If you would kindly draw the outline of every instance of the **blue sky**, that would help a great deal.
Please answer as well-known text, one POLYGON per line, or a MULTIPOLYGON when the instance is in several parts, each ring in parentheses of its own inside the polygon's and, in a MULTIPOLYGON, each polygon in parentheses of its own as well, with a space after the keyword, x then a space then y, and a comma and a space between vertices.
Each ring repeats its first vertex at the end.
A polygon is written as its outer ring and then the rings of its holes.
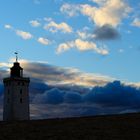
POLYGON ((140 68, 139 60, 140 58, 140 9, 140 0, 55 0, 1 0, 0 9, 0 35, 1 39, 0 44, 1 49, 0 54, 1 58, 0 63, 0 120, 2 116, 3 86, 2 81, 3 77, 9 76, 9 69, 15 59, 14 53, 16 50, 19 54, 19 60, 24 70, 24 75, 31 77, 30 92, 30 100, 31 118, 44 118, 67 117, 75 116, 98 115, 117 113, 138 112, 140 105, 140 89, 137 87, 140 87, 140 74, 139 76, 140 68))
MULTIPOLYGON (((140 76, 139 78, 140 65, 138 61, 140 52, 140 45, 139 41, 140 15, 139 9, 140 5, 139 1, 125 0, 112 0, 114 1, 106 0, 79 0, 81 1, 67 0, 29 0, 17 0, 8 1, 1 1, 0 10, 1 24, 0 28, 1 40, 0 44, 1 48, 1 62, 7 62, 10 57, 13 57, 13 52, 18 50, 20 58, 32 61, 45 61, 51 64, 64 67, 72 67, 80 69, 82 71, 89 73, 98 73, 104 75, 131 82, 139 82, 140 76), (113 38, 96 38, 96 29, 108 25, 117 35, 113 38), (83 49, 85 41, 87 43, 92 43, 91 47, 83 49), (16 31, 22 31, 18 35, 16 31), (29 37, 25 38, 23 36, 29 35, 29 37), (21 35, 23 31, 26 34, 21 35), (7 29, 5 25, 9 25, 7 29), (40 42, 36 41, 40 38, 40 42), (79 43, 79 47, 75 45, 79 43), (108 52, 103 53, 103 50, 108 52), (69 46, 71 42, 72 47, 69 46), (65 49, 63 48, 65 43, 65 49), (98 50, 94 48, 96 46, 98 50), (58 48, 60 49, 58 54, 58 48)), ((107 36, 108 31, 104 32, 107 36)))
POLYGON ((139 76, 140 66, 139 62, 140 46, 139 38, 140 22, 139 12, 140 4, 139 0, 135 1, 129 0, 77 0, 79 1, 71 0, 10 0, 12 1, 2 0, 0 7, 0 14, 1 12, 0 21, 1 23, 0 28, 1 32, 0 33, 1 39, 0 43, 1 49, 0 53, 2 62, 7 62, 12 57, 14 51, 18 51, 20 58, 32 61, 42 61, 47 62, 53 65, 65 67, 73 67, 88 73, 97 73, 105 75, 130 82, 139 82, 139 76), (98 38, 97 34, 103 30, 103 26, 108 29, 103 36, 98 38), (114 33, 114 38, 110 37, 106 37, 110 31, 114 33), (99 30, 99 32, 95 32, 95 30, 99 30))

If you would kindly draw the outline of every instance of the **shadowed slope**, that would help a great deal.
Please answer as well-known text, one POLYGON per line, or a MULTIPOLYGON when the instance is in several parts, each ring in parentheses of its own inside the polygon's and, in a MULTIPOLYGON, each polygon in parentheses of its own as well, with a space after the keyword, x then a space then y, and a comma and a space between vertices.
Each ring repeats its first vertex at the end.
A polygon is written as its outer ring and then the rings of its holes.
POLYGON ((18 122, 0 122, 0 135, 1 133, 0 139, 18 139, 23 140, 27 139, 34 140, 59 140, 57 139, 64 140, 72 140, 76 139, 86 140, 90 139, 99 140, 118 140, 131 139, 129 140, 136 139, 140 139, 140 114, 125 114, 127 115, 122 115, 102 116, 93 117, 81 118, 75 118, 61 119, 41 120, 24 121, 18 122))

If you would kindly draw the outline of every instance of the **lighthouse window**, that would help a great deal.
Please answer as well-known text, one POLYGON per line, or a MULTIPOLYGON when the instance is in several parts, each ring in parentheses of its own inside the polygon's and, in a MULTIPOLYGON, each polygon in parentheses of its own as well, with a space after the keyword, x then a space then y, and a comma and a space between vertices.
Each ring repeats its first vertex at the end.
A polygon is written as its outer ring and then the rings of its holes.
POLYGON ((6 86, 10 86, 10 84, 12 83, 8 82, 7 81, 6 86))
POLYGON ((10 101, 9 97, 8 99, 7 97, 7 103, 11 102, 10 101))
POLYGON ((20 98, 20 103, 22 103, 22 98, 20 98))
POLYGON ((9 86, 11 85, 10 81, 9 84, 8 82, 9 86))
POLYGON ((22 94, 22 89, 20 89, 20 94, 22 94))
POLYGON ((10 92, 8 88, 8 90, 8 95, 10 92))

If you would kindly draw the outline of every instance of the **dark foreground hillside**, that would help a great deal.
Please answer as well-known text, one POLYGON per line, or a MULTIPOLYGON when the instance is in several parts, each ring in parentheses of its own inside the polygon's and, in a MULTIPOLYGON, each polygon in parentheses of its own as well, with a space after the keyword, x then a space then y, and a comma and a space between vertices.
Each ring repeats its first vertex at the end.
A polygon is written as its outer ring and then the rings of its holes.
POLYGON ((125 114, 127 115, 101 116, 95 117, 79 118, 61 119, 43 120, 33 121, 11 122, 0 122, 0 140, 11 140, 9 139, 16 140, 79 140, 77 139, 84 140, 140 140, 140 114, 125 114))

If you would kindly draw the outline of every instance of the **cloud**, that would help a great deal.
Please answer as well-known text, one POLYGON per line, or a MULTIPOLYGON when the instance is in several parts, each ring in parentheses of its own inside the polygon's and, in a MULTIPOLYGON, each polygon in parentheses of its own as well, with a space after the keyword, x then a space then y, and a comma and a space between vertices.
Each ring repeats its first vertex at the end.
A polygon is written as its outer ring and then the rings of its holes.
POLYGON ((96 38, 95 37, 95 35, 91 33, 89 33, 85 30, 82 31, 78 30, 77 33, 78 37, 84 40, 88 40, 96 38))
POLYGON ((130 83, 129 85, 139 88, 140 88, 140 82, 136 82, 138 83, 130 83))
MULTIPOLYGON (((122 19, 127 17, 128 13, 132 10, 131 9, 128 5, 124 0, 107 0, 109 1, 105 1, 105 3, 101 5, 99 5, 99 8, 90 6, 91 5, 82 5, 82 13, 85 15, 89 16, 94 22, 97 26, 102 26, 106 24, 107 24, 111 25, 115 27, 119 24, 121 23, 122 19)), ((100 3, 96 1, 98 5, 100 3)))
POLYGON ((5 23, 4 28, 8 29, 12 29, 13 28, 10 24, 6 24, 5 23))
POLYGON ((140 27, 140 19, 139 18, 135 18, 131 25, 136 27, 140 27))
POLYGON ((89 0, 100 5, 102 5, 108 1, 106 0, 89 0))
POLYGON ((75 117, 85 116, 101 114, 101 110, 100 110, 96 107, 90 105, 84 104, 67 104, 63 103, 65 104, 59 104, 55 105, 51 104, 44 105, 46 104, 40 105, 42 104, 37 105, 35 104, 31 104, 30 110, 31 114, 31 118, 34 119, 39 119, 54 118, 58 118, 75 117), (41 110, 45 110, 46 111, 41 111, 41 110))
POLYGON ((80 93, 72 91, 67 91, 61 90, 57 88, 53 88, 49 90, 44 92, 43 94, 37 94, 34 98, 32 102, 34 103, 41 104, 58 104, 67 103, 74 104, 81 103, 82 101, 82 95, 81 97, 80 93))
POLYGON ((50 42, 47 38, 39 37, 38 40, 38 42, 44 45, 49 45, 50 43, 50 42))
POLYGON ((140 107, 140 89, 138 89, 129 85, 125 85, 123 84, 119 81, 108 82, 105 86, 100 87, 100 86, 93 87, 88 93, 81 94, 77 92, 69 91, 65 91, 54 88, 41 94, 37 94, 37 96, 35 96, 34 102, 36 102, 46 104, 57 104, 68 103, 72 104, 77 103, 92 103, 97 105, 101 107, 131 107, 131 108, 135 107, 140 107))
POLYGON ((63 43, 59 44, 59 45, 56 51, 57 51, 58 54, 69 50, 70 49, 74 47, 74 42, 65 42, 67 43, 63 43))
POLYGON ((98 26, 95 28, 93 33, 91 33, 87 30, 78 30, 77 32, 77 36, 82 39, 85 40, 96 40, 94 39, 99 40, 114 40, 119 38, 120 36, 120 35, 117 30, 117 29, 113 27, 110 25, 104 25, 100 27, 98 26))
POLYGON ((7 63, 1 62, 0 64, 0 68, 6 68, 11 66, 12 65, 7 63))
MULTIPOLYGON (((107 83, 109 81, 113 81, 111 80, 115 79, 108 76, 104 76, 99 74, 90 73, 86 73, 79 70, 75 68, 66 68, 50 65, 46 63, 40 62, 32 62, 24 60, 19 60, 21 64, 21 65, 24 69, 24 72, 25 76, 30 75, 31 78, 37 79, 40 81, 42 81, 50 85, 53 85, 61 87, 63 86, 64 87, 70 86, 73 87, 77 85, 78 86, 88 87, 92 87, 98 85, 103 85, 107 83)), ((78 91, 78 87, 76 87, 77 89, 78 91)))
POLYGON ((81 93, 71 91, 67 91, 69 92, 66 92, 64 98, 64 102, 67 103, 76 104, 74 103, 78 104, 76 103, 81 103, 82 102, 82 98, 80 94, 81 93))
POLYGON ((140 89, 130 86, 122 84, 120 81, 113 81, 115 82, 110 82, 106 84, 107 85, 101 87, 97 86, 98 87, 94 87, 87 93, 85 93, 81 94, 76 92, 70 91, 65 91, 58 89, 55 88, 48 91, 46 91, 42 94, 40 94, 36 95, 33 101, 33 102, 31 110, 32 113, 34 118, 38 116, 40 118, 56 118, 61 117, 59 118, 66 117, 86 116, 97 115, 114 114, 136 112, 140 111, 140 89), (44 111, 39 111, 39 110, 43 110, 44 111))
POLYGON ((77 31, 78 36, 83 39, 86 39, 87 38, 87 34, 85 32, 77 31))
MULTIPOLYGON (((29 77, 32 78, 30 80, 31 84, 30 82, 30 88, 29 86, 30 90, 30 93, 35 95, 36 94, 43 93, 47 90, 50 90, 52 87, 48 85, 40 79, 37 79, 33 77, 29 77)), ((32 96, 31 94, 30 96, 32 96)))
POLYGON ((33 38, 33 35, 31 33, 20 30, 16 30, 16 34, 22 38, 22 39, 27 40, 33 38))
POLYGON ((45 17, 44 20, 48 22, 52 21, 54 20, 50 17, 45 17))
POLYGON ((70 4, 66 3, 62 5, 60 9, 61 12, 66 14, 71 17, 78 15, 79 9, 80 11, 80 6, 74 5, 76 4, 70 4))
POLYGON ((96 87, 92 89, 90 93, 84 96, 84 99, 86 102, 95 103, 103 107, 126 107, 135 108, 140 107, 140 89, 134 88, 136 87, 128 86, 123 84, 122 85, 120 81, 115 81, 110 83, 109 83, 103 87, 96 87))
POLYGON ((46 30, 49 30, 51 32, 56 32, 60 31, 64 33, 71 33, 72 31, 72 27, 70 27, 67 23, 63 22, 62 22, 58 24, 56 22, 52 21, 49 22, 49 23, 44 26, 45 31, 46 30))
POLYGON ((70 48, 74 48, 74 47, 80 51, 86 51, 91 50, 99 54, 104 55, 108 55, 109 53, 109 51, 105 48, 101 47, 97 47, 97 45, 96 44, 92 42, 86 41, 79 39, 75 39, 77 40, 65 43, 60 44, 57 49, 57 53, 59 53, 69 50, 70 48))
POLYGON ((98 48, 95 43, 86 41, 83 41, 79 39, 77 39, 76 41, 75 39, 75 44, 78 49, 78 50, 82 51, 89 50, 93 50, 97 53, 101 54, 102 55, 107 55, 109 53, 107 49, 102 48, 98 48))
MULTIPOLYGON (((49 88, 45 86, 47 85, 46 84, 49 85, 58 87, 62 89, 70 89, 70 88, 74 89, 79 92, 82 91, 82 93, 85 92, 85 88, 89 88, 97 86, 102 86, 116 79, 111 77, 95 73, 87 73, 75 68, 65 67, 61 67, 53 65, 48 64, 48 62, 34 62, 26 60, 19 60, 19 61, 21 65, 24 69, 24 76, 30 76, 30 77, 33 81, 35 85, 34 86, 34 90, 37 85, 35 84, 38 80, 39 83, 46 83, 42 85, 37 84, 40 86, 38 88, 43 86, 45 88, 49 88)), ((11 59, 8 63, 0 63, 0 79, 9 75, 9 71, 8 71, 13 64, 12 63, 16 60, 11 59)), ((122 82, 126 85, 138 88, 140 87, 140 83, 124 82, 122 82)))
POLYGON ((100 40, 111 40, 118 39, 119 38, 119 34, 117 30, 110 25, 104 25, 100 27, 97 27, 94 31, 94 38, 100 40))
POLYGON ((29 22, 31 26, 36 27, 38 27, 42 24, 37 20, 32 20, 29 22))
POLYGON ((30 32, 28 32, 21 30, 15 28, 9 24, 5 24, 4 27, 5 28, 11 30, 15 33, 17 33, 15 34, 21 37, 21 38, 25 40, 28 40, 34 37, 33 36, 30 32))
POLYGON ((123 53, 124 51, 124 49, 119 49, 119 51, 118 49, 119 53, 123 53))
POLYGON ((52 89, 48 91, 47 91, 43 94, 39 94, 36 96, 35 97, 33 100, 34 103, 37 103, 46 104, 44 103, 49 104, 59 104, 63 102, 63 97, 64 93, 58 89, 54 88, 55 89, 52 89))
MULTIPOLYGON (((136 112, 140 111, 140 90, 139 86, 124 84, 119 81, 114 81, 111 78, 100 75, 96 75, 82 72, 76 69, 72 68, 65 68, 54 66, 44 63, 30 62, 21 60, 21 65, 24 69, 25 76, 30 75, 31 80, 30 87, 30 100, 31 118, 33 119, 67 117, 89 116, 92 115, 115 114, 129 112, 136 112), (88 89, 82 87, 84 84, 88 89), (48 86, 47 84, 52 84, 48 86), (69 88, 66 86, 69 85, 69 88)), ((3 88, 1 81, 0 84, 0 112, 2 112, 3 88)), ((0 70, 0 79, 2 80, 3 77, 7 77, 7 70, 0 70)), ((5 65, 3 62, 0 66, 5 65)))
POLYGON ((114 27, 118 26, 124 18, 126 18, 131 11, 131 9, 129 5, 123 0, 94 0, 92 1, 98 5, 96 6, 92 6, 88 4, 81 4, 73 6, 74 5, 68 4, 64 4, 60 9, 60 11, 69 15, 76 15, 77 11, 78 11, 84 15, 89 17, 96 25, 101 27, 102 26, 106 24, 108 24, 114 27), (73 14, 68 14, 71 13, 73 14))
MULTIPOLYGON (((4 88, 1 82, 0 85, 0 97, 2 96, 4 91, 4 88)), ((0 99, 1 101, 1 98, 0 99)))

